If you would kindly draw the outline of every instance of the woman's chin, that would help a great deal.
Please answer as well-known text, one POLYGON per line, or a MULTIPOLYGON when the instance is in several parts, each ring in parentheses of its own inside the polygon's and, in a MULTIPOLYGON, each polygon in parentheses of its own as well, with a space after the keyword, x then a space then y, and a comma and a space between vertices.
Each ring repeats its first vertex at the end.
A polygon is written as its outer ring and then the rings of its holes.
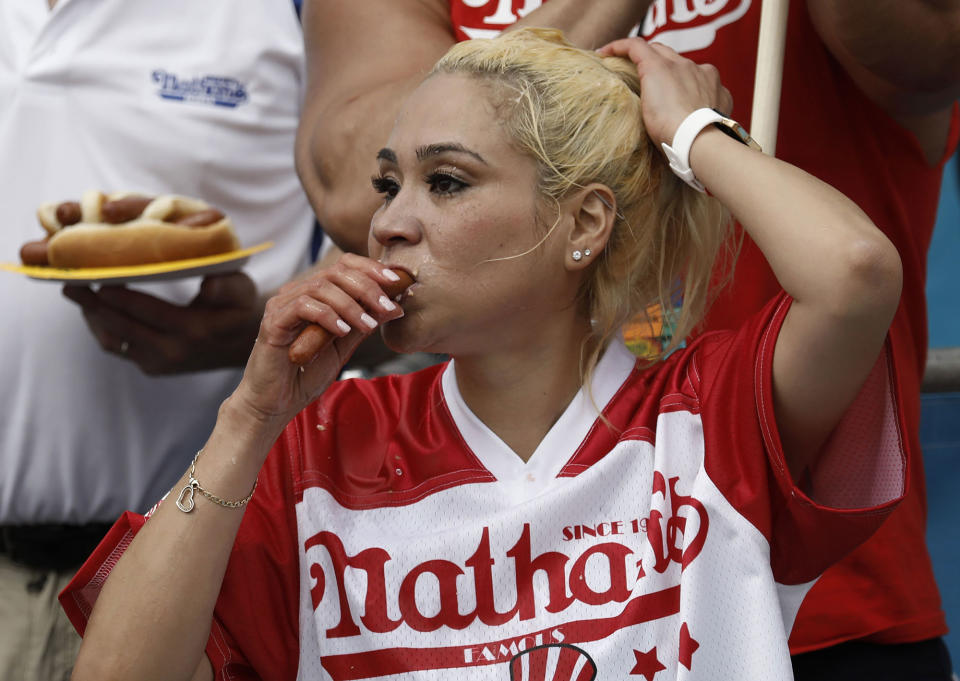
POLYGON ((395 353, 408 354, 416 352, 426 351, 426 344, 422 338, 418 338, 417 334, 413 333, 411 329, 405 328, 401 319, 386 323, 381 330, 381 336, 384 342, 385 346, 395 353))
POLYGON ((451 350, 450 343, 431 335, 419 334, 398 330, 393 330, 386 326, 382 331, 382 338, 386 347, 396 353, 409 354, 421 352, 435 354, 450 354, 451 350))

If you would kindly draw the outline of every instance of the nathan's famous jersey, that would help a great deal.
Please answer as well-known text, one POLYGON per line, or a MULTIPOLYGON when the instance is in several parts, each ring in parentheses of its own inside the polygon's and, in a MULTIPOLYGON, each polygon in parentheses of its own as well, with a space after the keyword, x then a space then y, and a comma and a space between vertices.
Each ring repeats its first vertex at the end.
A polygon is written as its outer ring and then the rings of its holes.
MULTIPOLYGON (((600 679, 791 679, 787 637, 801 600, 820 572, 873 532, 903 493, 905 465, 889 361, 886 351, 802 488, 792 483, 779 445, 770 396, 773 346, 790 300, 781 296, 741 332, 705 335, 655 369, 642 371, 621 343, 612 344, 597 366, 590 389, 580 391, 526 464, 472 413, 457 389, 455 362, 410 375, 337 383, 293 421, 271 452, 243 521, 219 600, 207 652, 220 679, 481 679, 557 681, 600 679)), ((61 597, 67 611, 81 630, 103 579, 144 519, 127 514, 61 597)))
MULTIPOLYGON (((904 435, 912 451, 919 451, 920 389, 928 345, 925 294, 926 256, 934 227, 944 163, 954 152, 960 132, 960 107, 955 103, 951 130, 939 163, 929 164, 914 136, 862 93, 829 51, 811 22, 805 1, 789 5, 776 155, 818 177, 851 198, 896 245, 903 264, 903 295, 890 331, 890 348, 897 361, 897 373, 902 399, 904 435)), ((792 651, 802 652, 860 637, 878 643, 912 642, 942 635, 948 631, 925 542, 926 497, 922 456, 912 457, 908 494, 890 519, 871 540, 827 573, 806 600, 790 642, 792 651), (890 546, 899 548, 891 560, 890 546)), ((761 4, 760 0, 653 0, 643 23, 632 32, 668 45, 695 62, 714 64, 734 99, 732 117, 750 128, 761 4)), ((738 256, 733 280, 712 304, 702 330, 735 329, 781 290, 760 249, 747 237, 738 256)), ((542 0, 449 0, 451 23, 459 40, 491 36, 538 8, 542 0)), ((623 331, 630 350, 643 357, 658 353, 672 340, 672 310, 660 315, 653 309, 646 318, 638 318, 623 331)))

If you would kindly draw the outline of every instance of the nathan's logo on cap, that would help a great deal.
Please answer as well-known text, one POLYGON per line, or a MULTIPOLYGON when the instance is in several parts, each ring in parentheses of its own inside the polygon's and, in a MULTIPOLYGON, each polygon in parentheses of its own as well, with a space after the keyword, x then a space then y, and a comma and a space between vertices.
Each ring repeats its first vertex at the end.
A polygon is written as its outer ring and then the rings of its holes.
POLYGON ((510 681, 593 681, 597 673, 596 665, 586 652, 574 646, 566 644, 547 644, 526 650, 514 657, 510 663, 510 681))
POLYGON ((181 79, 176 75, 163 70, 154 70, 151 76, 152 81, 159 86, 157 93, 163 99, 206 103, 231 108, 247 101, 248 97, 246 87, 240 82, 233 78, 211 75, 202 76, 186 79, 181 79))

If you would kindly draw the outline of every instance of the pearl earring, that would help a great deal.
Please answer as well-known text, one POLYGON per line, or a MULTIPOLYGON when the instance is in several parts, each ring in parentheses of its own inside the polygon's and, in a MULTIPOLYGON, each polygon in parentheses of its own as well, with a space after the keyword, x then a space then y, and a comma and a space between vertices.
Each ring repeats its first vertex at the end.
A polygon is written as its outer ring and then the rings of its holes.
POLYGON ((575 262, 579 262, 582 259, 583 255, 580 250, 574 250, 572 254, 572 257, 575 262))
POLYGON ((589 257, 592 253, 591 249, 587 248, 584 251, 584 256, 589 257))

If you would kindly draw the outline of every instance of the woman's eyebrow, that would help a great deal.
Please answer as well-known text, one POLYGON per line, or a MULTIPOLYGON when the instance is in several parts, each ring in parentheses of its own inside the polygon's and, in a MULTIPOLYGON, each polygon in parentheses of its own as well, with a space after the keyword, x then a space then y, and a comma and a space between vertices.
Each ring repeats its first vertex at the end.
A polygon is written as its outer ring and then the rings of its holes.
POLYGON ((466 154, 474 158, 485 165, 488 165, 481 155, 467 148, 461 144, 453 142, 444 142, 418 147, 416 151, 417 158, 421 161, 428 157, 438 155, 447 152, 453 152, 466 154))
POLYGON ((384 160, 392 163, 397 164, 397 157, 395 152, 391 149, 386 147, 379 150, 376 156, 377 160, 384 160))

